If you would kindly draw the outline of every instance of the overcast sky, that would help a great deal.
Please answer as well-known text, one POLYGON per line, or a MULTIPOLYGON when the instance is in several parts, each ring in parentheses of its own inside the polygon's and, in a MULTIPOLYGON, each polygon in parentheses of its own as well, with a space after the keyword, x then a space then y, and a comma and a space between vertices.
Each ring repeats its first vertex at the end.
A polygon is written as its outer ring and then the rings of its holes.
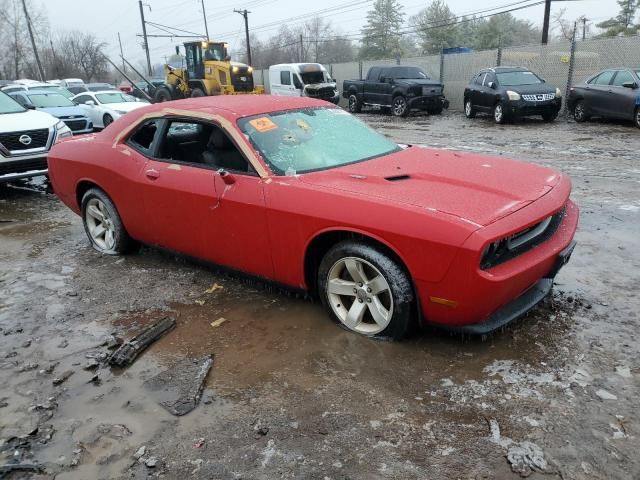
MULTIPOLYGON (((234 8, 246 8, 252 12, 249 16, 250 27, 258 27, 270 24, 274 25, 256 29, 256 33, 263 39, 275 33, 281 24, 295 25, 305 20, 292 20, 293 17, 312 13, 322 9, 344 6, 342 11, 323 14, 340 32, 348 34, 358 34, 365 21, 366 13, 373 2, 357 2, 353 0, 325 0, 321 2, 298 0, 244 0, 244 3, 227 0, 204 0, 211 39, 229 42, 233 51, 240 49, 240 41, 244 34, 243 16, 233 12, 234 8), (355 7, 347 5, 361 3, 355 7)), ((86 30, 92 32, 108 44, 106 54, 117 57, 119 51, 117 37, 120 32, 126 57, 136 62, 145 57, 140 40, 136 35, 141 33, 138 0, 124 0, 92 1, 83 3, 83 8, 78 9, 78 0, 55 0, 55 2, 43 2, 46 6, 52 30, 86 30)), ((143 0, 151 9, 145 7, 145 15, 147 20, 197 33, 204 33, 201 0, 143 0)), ((616 15, 618 7, 615 0, 585 0, 561 1, 553 0, 553 12, 565 7, 567 19, 572 20, 584 14, 596 23, 616 15)), ((447 0, 448 4, 456 16, 507 5, 536 3, 536 0, 447 0)), ((153 38, 149 40, 152 63, 162 62, 164 56, 174 52, 174 46, 187 39, 174 39, 153 38)), ((512 12, 516 16, 541 26, 543 15, 543 5, 512 12)), ((400 0, 408 17, 425 7, 428 1, 400 0)), ((148 26, 148 33, 164 34, 161 30, 148 26)))

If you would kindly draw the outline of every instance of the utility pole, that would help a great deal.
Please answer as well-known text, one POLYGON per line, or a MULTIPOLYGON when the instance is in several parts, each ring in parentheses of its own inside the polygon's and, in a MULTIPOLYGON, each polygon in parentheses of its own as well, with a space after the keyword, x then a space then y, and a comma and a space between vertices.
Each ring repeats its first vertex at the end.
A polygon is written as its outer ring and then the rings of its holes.
POLYGON ((144 40, 143 48, 145 49, 147 62, 148 74, 152 77, 152 69, 151 65, 149 49, 146 28, 146 22, 144 16, 143 5, 142 0, 139 0, 139 7, 142 25, 143 35, 143 42, 144 40))
POLYGON ((234 9, 234 12, 238 13, 244 17, 245 25, 246 40, 247 54, 248 64, 250 65, 252 64, 249 33, 248 19, 248 15, 250 12, 245 9, 244 10, 240 10, 234 9))
POLYGON ((544 16, 542 36, 542 44, 545 45, 548 43, 548 39, 550 23, 551 4, 552 0, 545 0, 545 5, 544 16))
POLYGON ((302 63, 304 61, 303 56, 304 58, 303 40, 303 36, 301 33, 299 37, 300 47, 300 63, 302 63))
POLYGON ((29 34, 33 49, 41 81, 45 83, 45 74, 39 57, 37 48, 34 37, 30 18, 28 12, 26 4, 26 0, 22 0, 22 3, 28 29, 29 34))
POLYGON ((124 61, 123 47, 122 46, 120 32, 118 32, 118 38, 120 49, 120 55, 122 59, 123 69, 123 70, 126 75, 126 65, 124 61))
POLYGON ((204 0, 201 0, 202 6, 202 10, 204 21, 206 37, 207 37, 207 40, 209 40, 209 34, 207 20, 205 9, 204 0))
POLYGON ((54 62, 55 66, 56 76, 56 78, 60 78, 59 64, 57 60, 55 51, 53 43, 53 42, 50 38, 50 45, 54 62))
POLYGON ((584 15, 582 18, 583 27, 582 36, 582 41, 585 41, 586 37, 586 24, 588 20, 584 15))

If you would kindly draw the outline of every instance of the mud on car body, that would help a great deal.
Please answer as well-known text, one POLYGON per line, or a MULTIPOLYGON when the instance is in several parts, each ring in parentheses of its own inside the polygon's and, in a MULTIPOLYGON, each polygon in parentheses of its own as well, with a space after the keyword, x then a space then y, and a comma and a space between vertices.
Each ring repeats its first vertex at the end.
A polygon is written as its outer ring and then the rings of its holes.
POLYGON ((496 67, 482 70, 473 77, 464 92, 464 105, 465 115, 469 118, 474 118, 477 112, 484 112, 492 114, 496 123, 504 123, 510 120, 525 116, 541 116, 544 121, 551 122, 556 119, 562 106, 562 92, 557 88, 548 84, 534 73, 525 68, 519 67, 496 67))
POLYGON ((155 245, 317 295, 329 313, 341 326, 363 335, 402 338, 414 322, 430 322, 474 333, 486 332, 506 324, 537 304, 550 290, 553 278, 571 255, 579 211, 569 197, 572 185, 566 176, 540 166, 481 155, 399 146, 346 112, 322 101, 302 97, 268 96, 220 96, 145 106, 114 122, 111 127, 84 140, 71 139, 57 145, 52 153, 51 178, 57 196, 83 219, 90 243, 101 253, 124 254, 138 242, 155 245))

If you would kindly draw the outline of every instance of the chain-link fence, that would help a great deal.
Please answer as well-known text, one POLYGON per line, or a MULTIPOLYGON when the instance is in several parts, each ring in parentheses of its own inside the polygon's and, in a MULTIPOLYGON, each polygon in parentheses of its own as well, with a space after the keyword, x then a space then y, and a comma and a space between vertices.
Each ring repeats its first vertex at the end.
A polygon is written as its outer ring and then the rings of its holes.
MULTIPOLYGON (((561 41, 545 45, 529 45, 471 52, 369 61, 341 63, 325 65, 341 91, 344 80, 365 78, 370 66, 399 64, 419 66, 432 78, 441 80, 445 87, 445 94, 451 104, 451 109, 463 109, 463 93, 472 76, 481 69, 498 65, 507 66, 522 66, 530 69, 545 79, 548 83, 557 87, 564 93, 571 85, 581 82, 603 69, 617 67, 640 67, 640 36, 614 37, 573 42, 561 41)), ((258 70, 253 73, 256 84, 263 84, 269 93, 268 70, 258 70)))

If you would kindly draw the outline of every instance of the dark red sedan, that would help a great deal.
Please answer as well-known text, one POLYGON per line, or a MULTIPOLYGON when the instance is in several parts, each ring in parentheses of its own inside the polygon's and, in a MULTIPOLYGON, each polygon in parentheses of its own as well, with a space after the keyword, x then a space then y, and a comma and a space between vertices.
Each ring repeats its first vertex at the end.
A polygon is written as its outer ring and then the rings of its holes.
POLYGON ((104 254, 121 254, 141 243, 154 245, 318 295, 332 317, 349 329, 365 335, 402 338, 413 322, 438 324, 472 333, 489 332, 524 314, 550 292, 553 278, 572 253, 579 210, 569 198, 571 187, 569 177, 536 165, 485 156, 398 145, 339 108, 315 99, 248 95, 198 98, 153 105, 128 113, 100 133, 59 142, 49 154, 49 171, 54 188, 61 200, 82 217, 91 245, 104 254))

